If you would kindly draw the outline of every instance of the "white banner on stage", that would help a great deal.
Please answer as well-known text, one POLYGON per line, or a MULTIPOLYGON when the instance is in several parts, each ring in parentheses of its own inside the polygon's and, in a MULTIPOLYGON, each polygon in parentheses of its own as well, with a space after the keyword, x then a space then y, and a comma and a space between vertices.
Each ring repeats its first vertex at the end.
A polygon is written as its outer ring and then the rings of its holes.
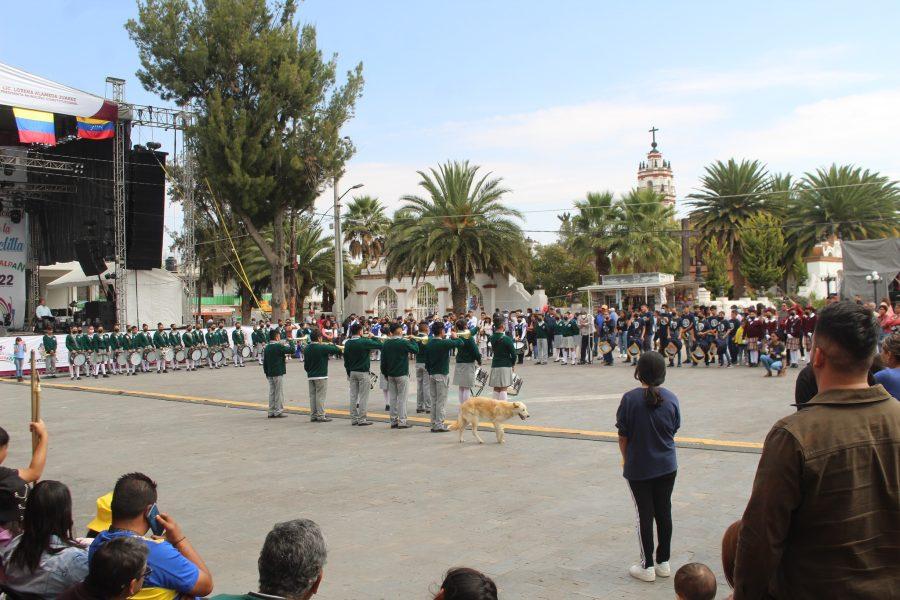
POLYGON ((6 211, 0 215, 0 321, 9 328, 16 329, 23 329, 26 319, 26 271, 28 252, 26 219, 23 211, 19 223, 13 223, 6 211))

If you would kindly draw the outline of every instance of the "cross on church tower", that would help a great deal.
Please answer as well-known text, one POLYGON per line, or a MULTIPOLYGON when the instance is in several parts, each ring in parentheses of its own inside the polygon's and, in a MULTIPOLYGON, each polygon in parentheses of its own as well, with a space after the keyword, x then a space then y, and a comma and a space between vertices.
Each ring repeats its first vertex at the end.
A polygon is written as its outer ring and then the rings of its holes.
POLYGON ((674 206, 676 197, 673 176, 670 163, 663 159, 662 153, 658 149, 658 144, 655 136, 659 129, 653 125, 648 131, 652 136, 652 146, 646 160, 640 163, 638 171, 638 187, 650 189, 659 194, 665 206, 674 206))
POLYGON ((652 127, 649 131, 652 135, 652 143, 651 145, 654 150, 657 148, 657 143, 655 137, 656 132, 660 130, 654 126, 652 126, 652 127))

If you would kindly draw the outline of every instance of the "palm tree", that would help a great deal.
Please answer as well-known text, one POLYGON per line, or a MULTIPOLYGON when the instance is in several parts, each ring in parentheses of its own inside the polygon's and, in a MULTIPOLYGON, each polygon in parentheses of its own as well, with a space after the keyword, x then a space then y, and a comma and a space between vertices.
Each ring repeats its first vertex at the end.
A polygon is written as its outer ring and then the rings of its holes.
POLYGON ((675 214, 674 207, 664 205, 662 196, 657 192, 649 188, 638 188, 632 190, 617 203, 617 219, 613 232, 615 240, 612 245, 613 259, 618 271, 635 272, 665 271, 669 272, 677 269, 680 255, 680 230, 674 218, 675 214))
POLYGON ((354 258, 362 258, 363 263, 372 267, 384 253, 385 238, 391 222, 385 214, 385 208, 378 199, 368 196, 360 196, 354 198, 348 205, 348 211, 343 217, 343 241, 349 245, 350 255, 354 258))
POLYGON ((702 190, 689 196, 693 201, 689 204, 694 208, 690 215, 695 229, 701 237, 708 238, 714 237, 723 242, 731 257, 734 279, 734 293, 739 296, 744 294, 744 278, 741 272, 742 253, 739 228, 748 218, 771 209, 766 193, 769 180, 765 165, 756 160, 743 160, 739 163, 732 158, 726 163, 717 161, 705 168, 706 174, 701 178, 702 190))
POLYGON ((896 236, 900 230, 900 190, 895 182, 880 174, 849 165, 838 166, 833 164, 827 169, 819 169, 814 173, 806 173, 800 183, 797 196, 790 208, 788 220, 788 243, 796 248, 799 255, 805 256, 816 243, 833 236, 845 240, 873 239, 896 236))
POLYGON ((599 282, 602 275, 609 274, 612 266, 610 254, 615 241, 614 231, 618 220, 619 208, 613 203, 613 193, 607 192, 588 192, 584 200, 575 201, 575 207, 579 212, 572 217, 572 250, 584 256, 591 256, 599 282))
POLYGON ((449 275, 452 301, 455 311, 465 312, 469 282, 477 272, 525 275, 530 261, 522 230, 510 217, 521 219, 521 214, 500 202, 508 190, 502 186, 501 179, 478 175, 479 166, 453 160, 427 172, 417 171, 421 179, 418 185, 428 193, 426 197, 408 195, 403 197, 405 204, 395 215, 395 223, 387 242, 387 280, 409 276, 419 280, 432 270, 449 275))

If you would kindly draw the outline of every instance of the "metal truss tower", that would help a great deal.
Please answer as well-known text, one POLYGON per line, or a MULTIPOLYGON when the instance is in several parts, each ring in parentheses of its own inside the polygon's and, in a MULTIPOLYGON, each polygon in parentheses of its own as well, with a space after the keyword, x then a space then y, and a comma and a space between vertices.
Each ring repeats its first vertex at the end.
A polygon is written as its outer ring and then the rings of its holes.
POLYGON ((127 293, 128 273, 126 267, 126 218, 125 179, 125 120, 120 116, 125 106, 124 93, 125 81, 119 78, 107 77, 106 82, 111 85, 113 99, 119 106, 120 115, 116 123, 115 139, 113 146, 113 189, 114 211, 114 254, 115 276, 114 284, 116 304, 116 317, 119 324, 124 328, 128 323, 127 316, 127 293))

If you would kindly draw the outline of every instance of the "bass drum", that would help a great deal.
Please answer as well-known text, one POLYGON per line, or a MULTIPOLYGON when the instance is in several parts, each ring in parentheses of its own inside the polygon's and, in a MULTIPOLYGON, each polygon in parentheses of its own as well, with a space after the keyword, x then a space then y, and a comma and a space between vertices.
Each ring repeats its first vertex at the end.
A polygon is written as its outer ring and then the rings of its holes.
POLYGON ((79 367, 84 365, 87 361, 87 357, 83 352, 72 353, 72 364, 79 367))
POLYGON ((202 360, 201 359, 203 354, 201 348, 193 348, 190 354, 191 360, 196 361, 202 360))
POLYGON ((204 360, 208 358, 209 356, 209 348, 206 346, 204 346, 200 348, 201 356, 200 358, 204 360))
POLYGON ((159 358, 159 353, 155 350, 147 350, 144 354, 144 359, 149 362, 156 362, 159 358))
POLYGON ((242 346, 240 351, 242 358, 246 358, 250 357, 251 353, 251 349, 250 347, 245 345, 246 346, 242 346))
POLYGON ((131 365, 136 367, 140 365, 142 361, 142 353, 138 351, 133 351, 128 354, 128 361, 131 365))
POLYGON ((175 351, 174 356, 175 361, 178 362, 182 362, 185 360, 186 356, 186 352, 183 348, 179 348, 179 349, 175 351))
POLYGON ((120 351, 116 353, 115 361, 118 366, 123 366, 123 367, 128 365, 128 355, 124 352, 120 351))
POLYGON ((234 358, 235 350, 235 349, 229 346, 225 346, 221 349, 223 350, 223 354, 226 360, 230 360, 234 358))
POLYGON ((212 354, 212 360, 214 364, 218 364, 224 361, 224 355, 222 351, 217 349, 212 354))
POLYGON ((174 348, 164 348, 161 353, 163 360, 168 362, 173 360, 175 356, 174 348))

